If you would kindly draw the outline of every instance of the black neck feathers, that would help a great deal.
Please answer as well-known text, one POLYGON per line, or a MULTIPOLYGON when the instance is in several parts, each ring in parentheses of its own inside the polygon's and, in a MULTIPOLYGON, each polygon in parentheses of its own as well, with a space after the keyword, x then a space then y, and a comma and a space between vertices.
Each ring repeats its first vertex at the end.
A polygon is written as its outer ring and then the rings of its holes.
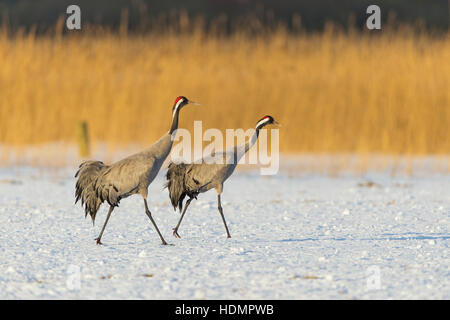
POLYGON ((172 134, 176 129, 177 131, 178 126, 179 114, 181 108, 179 106, 174 112, 173 116, 172 123, 169 133, 172 134))

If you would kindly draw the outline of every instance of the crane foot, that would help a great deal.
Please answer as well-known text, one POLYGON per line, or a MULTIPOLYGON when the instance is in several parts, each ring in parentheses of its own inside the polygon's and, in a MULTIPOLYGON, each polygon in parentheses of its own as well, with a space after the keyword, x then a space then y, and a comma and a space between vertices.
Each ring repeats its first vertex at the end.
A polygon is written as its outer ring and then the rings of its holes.
POLYGON ((100 240, 100 238, 96 238, 95 241, 96 239, 96 244, 99 245, 103 245, 103 244, 100 240))

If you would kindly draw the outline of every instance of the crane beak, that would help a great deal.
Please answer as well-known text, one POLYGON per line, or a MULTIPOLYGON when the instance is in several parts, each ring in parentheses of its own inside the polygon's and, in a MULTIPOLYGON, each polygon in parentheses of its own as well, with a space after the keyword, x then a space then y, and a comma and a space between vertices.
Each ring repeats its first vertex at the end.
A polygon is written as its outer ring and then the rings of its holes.
POLYGON ((273 124, 278 127, 282 127, 282 125, 278 122, 274 120, 273 124))
POLYGON ((194 101, 189 100, 188 102, 189 104, 198 105, 200 106, 201 104, 194 101))

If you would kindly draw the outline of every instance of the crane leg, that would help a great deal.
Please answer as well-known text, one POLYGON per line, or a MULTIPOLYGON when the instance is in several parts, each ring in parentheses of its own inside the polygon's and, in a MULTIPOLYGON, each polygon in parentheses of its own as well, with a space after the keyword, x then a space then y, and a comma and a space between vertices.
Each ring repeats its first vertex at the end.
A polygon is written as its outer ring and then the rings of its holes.
POLYGON ((178 229, 185 214, 187 209, 193 198, 191 198, 187 201, 181 216, 175 228, 173 228, 173 235, 177 238, 181 238, 177 232, 178 229))
POLYGON ((219 193, 218 195, 218 209, 221 216, 226 230, 227 236, 227 238, 231 238, 231 236, 228 229, 223 212, 223 210, 221 204, 221 197, 219 193))
POLYGON ((102 245, 101 241, 100 241, 106 226, 109 220, 111 214, 114 208, 113 206, 110 206, 105 222, 99 235, 95 240, 97 245, 102 245))
POLYGON ((152 217, 150 210, 148 208, 147 202, 145 198, 144 197, 144 201, 146 213, 156 230, 161 240, 163 245, 167 245, 167 243, 164 239, 157 226, 155 222, 152 217))

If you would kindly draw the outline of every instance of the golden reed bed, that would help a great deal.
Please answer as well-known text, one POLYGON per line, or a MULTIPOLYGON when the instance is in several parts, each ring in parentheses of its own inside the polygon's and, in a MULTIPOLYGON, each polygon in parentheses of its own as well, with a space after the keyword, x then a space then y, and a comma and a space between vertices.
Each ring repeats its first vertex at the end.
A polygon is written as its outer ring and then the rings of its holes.
POLYGON ((280 152, 336 153, 427 154, 450 154, 450 36, 432 37, 424 33, 416 34, 407 31, 346 34, 329 29, 322 34, 293 36, 281 30, 252 38, 242 35, 226 37, 210 37, 199 31, 188 35, 173 34, 136 36, 82 31, 66 37, 23 34, 7 37, 4 31, 0 37, 0 145, 18 147, 58 141, 73 143, 76 138, 76 125, 81 119, 88 122, 92 143, 105 142, 112 149, 131 144, 150 144, 168 129, 173 101, 176 96, 184 95, 202 103, 203 107, 188 107, 181 114, 181 127, 192 129, 194 120, 203 120, 203 128, 250 128, 264 114, 271 114, 283 124, 280 133, 280 152))

